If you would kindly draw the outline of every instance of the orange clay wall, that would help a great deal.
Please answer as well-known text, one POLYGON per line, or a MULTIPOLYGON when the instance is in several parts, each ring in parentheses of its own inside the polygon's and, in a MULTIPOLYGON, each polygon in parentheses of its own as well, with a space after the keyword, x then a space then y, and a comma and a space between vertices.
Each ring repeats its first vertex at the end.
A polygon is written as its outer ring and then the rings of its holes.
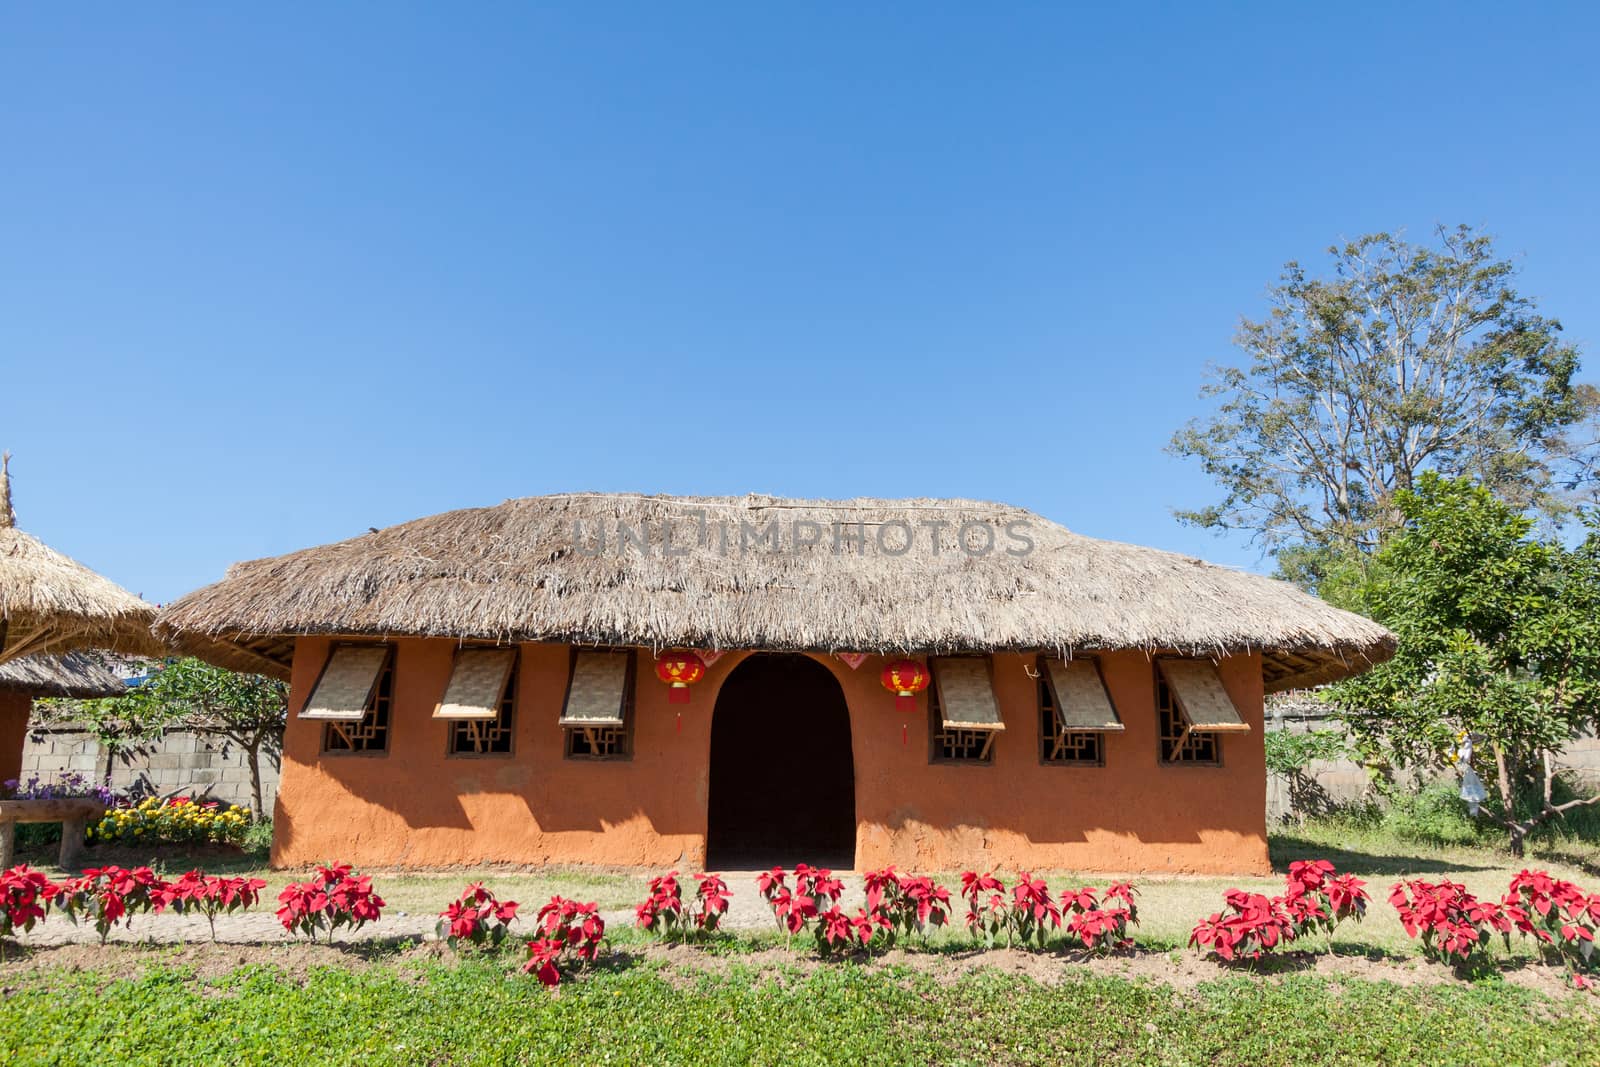
MULTIPOLYGON (((456 645, 449 640, 398 639, 389 751, 374 755, 319 755, 322 724, 295 719, 328 653, 328 638, 301 638, 297 647, 275 822, 274 865, 295 866, 335 859, 363 865, 434 866, 495 861, 698 868, 704 859, 711 719, 718 687, 745 654, 727 653, 712 665, 687 706, 672 705, 642 652, 635 697, 634 758, 625 762, 565 761, 559 719, 570 653, 560 645, 525 645, 521 649, 513 756, 447 758, 447 725, 430 717, 447 683, 456 645)), ((995 655, 994 684, 1007 730, 998 737, 992 766, 928 764, 926 710, 902 715, 877 680, 883 661, 872 656, 855 671, 833 656, 816 656, 839 679, 850 707, 856 780, 857 867, 948 872, 968 868, 1241 874, 1267 872, 1261 659, 1244 655, 1222 661, 1220 675, 1252 731, 1222 739, 1222 767, 1164 765, 1159 761, 1152 664, 1142 652, 1104 655, 1104 677, 1127 730, 1107 737, 1104 768, 1041 765, 1032 656, 995 655), (910 724, 910 743, 902 744, 902 723, 910 724)))
POLYGON ((29 694, 0 690, 0 782, 20 778, 23 752, 25 746, 28 720, 31 709, 32 698, 29 694))

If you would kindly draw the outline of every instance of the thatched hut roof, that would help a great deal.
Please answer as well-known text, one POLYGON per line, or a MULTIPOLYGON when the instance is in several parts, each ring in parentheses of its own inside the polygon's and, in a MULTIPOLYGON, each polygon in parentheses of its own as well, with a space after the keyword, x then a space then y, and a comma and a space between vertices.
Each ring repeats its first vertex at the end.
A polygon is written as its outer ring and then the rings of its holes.
POLYGON ((160 655, 163 650, 148 629, 157 609, 110 581, 16 528, 11 496, 7 456, 0 456, 0 664, 20 656, 82 648, 104 648, 132 654, 160 655))
POLYGON ((120 696, 127 692, 127 686, 117 674, 92 656, 79 652, 57 655, 46 655, 17 658, 0 664, 0 691, 19 692, 36 697, 65 697, 83 699, 120 696))
POLYGON ((186 595, 160 612, 155 631, 185 651, 221 665, 285 676, 297 634, 445 636, 458 639, 898 653, 956 651, 1137 649, 1205 654, 1264 651, 1269 689, 1293 688, 1344 677, 1392 655, 1394 635, 1365 618, 1334 608, 1291 585, 1167 552, 1081 536, 1019 508, 964 500, 807 501, 767 497, 703 498, 563 493, 434 515, 337 543, 233 566, 222 581, 186 595))

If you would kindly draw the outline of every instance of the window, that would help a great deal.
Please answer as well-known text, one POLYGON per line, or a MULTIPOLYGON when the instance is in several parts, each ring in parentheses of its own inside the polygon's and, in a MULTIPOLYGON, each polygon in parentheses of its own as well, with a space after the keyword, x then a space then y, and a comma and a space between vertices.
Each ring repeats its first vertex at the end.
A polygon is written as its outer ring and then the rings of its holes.
POLYGON ((1169 684, 1158 664, 1156 672, 1156 699, 1159 727, 1161 759, 1163 763, 1171 762, 1210 765, 1220 765, 1220 743, 1216 733, 1190 730, 1169 684))
POLYGON ((994 699, 986 659, 943 657, 932 660, 934 683, 927 691, 930 720, 930 763, 990 764, 993 760, 993 744, 996 734, 1003 728, 994 699))
POLYGON ((1104 760, 1102 733, 1097 731, 1072 731, 1063 729, 1061 709, 1046 666, 1041 660, 1037 682, 1040 730, 1040 754, 1042 762, 1054 764, 1072 764, 1102 767, 1104 760))
POLYGON ((578 651, 574 650, 568 691, 560 720, 563 729, 565 758, 577 760, 625 760, 631 758, 634 693, 634 657, 631 651, 578 651))
POLYGON ((608 760, 627 759, 631 757, 631 732, 627 724, 622 726, 569 728, 565 729, 565 758, 579 760, 608 760))
POLYGON ((508 755, 512 753, 513 728, 518 674, 517 659, 514 655, 494 719, 469 719, 449 721, 449 755, 456 756, 508 755))
MULTIPOLYGON (((393 691, 394 655, 392 648, 386 648, 375 681, 367 695, 360 719, 352 721, 334 720, 325 722, 322 750, 324 754, 386 753, 390 726, 393 691)), ((339 655, 345 648, 335 649, 325 676, 331 674, 339 655)), ((310 707, 319 704, 314 694, 310 707)))

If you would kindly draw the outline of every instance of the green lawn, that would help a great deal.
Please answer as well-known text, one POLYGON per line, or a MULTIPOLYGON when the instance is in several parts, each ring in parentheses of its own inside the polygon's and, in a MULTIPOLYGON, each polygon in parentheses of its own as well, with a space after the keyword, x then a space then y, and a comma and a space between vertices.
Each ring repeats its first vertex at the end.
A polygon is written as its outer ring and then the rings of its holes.
POLYGON ((92 972, 39 973, 9 986, 0 1002, 0 1063, 331 1063, 400 1064, 569 1063, 1084 1063, 1251 1064, 1364 1063, 1592 1063, 1600 1041, 1600 1014, 1580 998, 1560 1002, 1499 983, 1402 987, 1360 980, 1223 978, 1182 994, 1160 984, 1071 973, 1052 985, 988 970, 946 982, 911 971, 839 964, 810 971, 746 969, 736 963, 720 974, 642 962, 634 955, 549 992, 531 980, 508 976, 505 957, 442 964, 393 961, 356 969, 318 968, 299 980, 269 967, 250 967, 214 981, 155 966, 134 979, 112 980, 92 972))

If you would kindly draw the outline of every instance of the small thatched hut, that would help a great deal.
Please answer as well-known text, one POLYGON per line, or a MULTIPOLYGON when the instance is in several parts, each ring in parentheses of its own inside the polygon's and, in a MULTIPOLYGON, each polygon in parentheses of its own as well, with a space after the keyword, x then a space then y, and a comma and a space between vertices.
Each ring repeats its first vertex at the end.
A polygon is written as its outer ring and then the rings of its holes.
POLYGON ((236 565, 222 581, 186 596, 159 614, 156 633, 203 659, 292 679, 291 710, 277 810, 274 861, 289 865, 334 856, 361 863, 433 865, 488 861, 720 866, 800 861, 926 869, 969 866, 1239 872, 1266 868, 1263 693, 1342 678, 1392 654, 1392 634, 1282 583, 1164 552, 1083 537, 1016 507, 957 500, 808 500, 569 494, 441 514, 323 547, 236 565))
POLYGON ((16 528, 8 466, 10 456, 0 454, 0 662, 47 652, 60 654, 74 649, 99 648, 140 655, 159 655, 163 651, 148 629, 157 609, 119 586, 16 528))
POLYGON ((37 697, 66 697, 83 699, 118 696, 126 692, 126 686, 116 673, 90 655, 75 652, 60 656, 37 656, 14 659, 0 664, 0 782, 19 778, 32 702, 37 697))

